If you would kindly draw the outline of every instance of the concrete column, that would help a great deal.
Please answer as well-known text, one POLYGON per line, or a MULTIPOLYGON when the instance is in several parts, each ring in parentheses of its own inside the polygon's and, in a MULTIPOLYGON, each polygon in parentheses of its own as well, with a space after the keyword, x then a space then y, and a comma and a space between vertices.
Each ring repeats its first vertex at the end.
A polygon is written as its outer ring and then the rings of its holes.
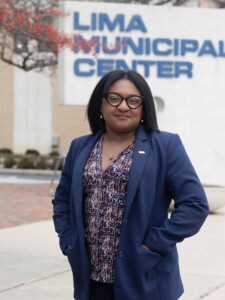
POLYGON ((32 71, 26 72, 17 68, 14 68, 14 135, 13 139, 14 143, 14 152, 22 153, 27 149, 36 149, 42 153, 48 153, 51 149, 52 116, 51 107, 51 85, 50 78, 43 74, 32 71))

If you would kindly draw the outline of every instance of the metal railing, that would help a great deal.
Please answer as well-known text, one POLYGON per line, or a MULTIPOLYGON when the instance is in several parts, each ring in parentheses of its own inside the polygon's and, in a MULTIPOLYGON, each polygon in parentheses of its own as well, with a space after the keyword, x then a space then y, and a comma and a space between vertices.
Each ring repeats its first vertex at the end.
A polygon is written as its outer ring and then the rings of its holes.
POLYGON ((55 195, 55 191, 54 184, 58 176, 58 171, 61 164, 63 166, 65 162, 66 156, 66 154, 62 154, 64 155, 60 155, 58 159, 56 161, 53 173, 51 178, 49 190, 50 195, 54 197, 55 195))

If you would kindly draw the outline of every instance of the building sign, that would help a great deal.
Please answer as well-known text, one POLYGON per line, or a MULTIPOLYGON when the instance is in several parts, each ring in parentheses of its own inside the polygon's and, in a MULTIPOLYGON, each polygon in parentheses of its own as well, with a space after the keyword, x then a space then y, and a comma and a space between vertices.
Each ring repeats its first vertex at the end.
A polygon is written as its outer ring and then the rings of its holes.
POLYGON ((73 52, 66 50, 60 55, 60 103, 67 104, 86 105, 93 89, 99 79, 107 72, 114 69, 135 70, 142 74, 148 82, 156 99, 160 129, 179 133, 184 141, 186 147, 196 167, 200 170, 201 176, 206 184, 218 184, 225 185, 225 154, 224 156, 225 134, 221 128, 225 128, 225 41, 224 37, 225 19, 225 10, 172 7, 161 7, 145 5, 136 5, 65 1, 61 7, 70 14, 62 20, 62 30, 74 35, 76 46, 73 52))
POLYGON ((87 41, 91 46, 84 52, 89 53, 93 50, 96 55, 103 55, 109 57, 99 58, 96 62, 94 58, 77 58, 74 62, 74 72, 75 76, 94 76, 92 75, 103 76, 109 70, 121 68, 127 70, 131 69, 137 71, 142 72, 146 78, 153 76, 160 78, 178 78, 183 75, 189 78, 193 78, 193 63, 191 59, 191 55, 201 58, 205 56, 214 58, 225 57, 225 49, 224 41, 220 40, 215 43, 211 40, 207 40, 199 41, 195 39, 176 38, 172 39, 167 37, 152 38, 147 35, 150 31, 146 25, 141 15, 135 14, 128 17, 124 14, 117 14, 112 19, 111 14, 103 13, 89 13, 90 24, 86 25, 81 23, 82 12, 74 12, 74 24, 73 28, 75 32, 82 30, 83 33, 99 31, 97 35, 92 35, 90 39, 86 39, 81 36, 76 37, 77 46, 74 53, 79 53, 82 45, 87 41), (117 28, 121 34, 111 39, 111 35, 117 28), (133 59, 127 58, 123 55, 133 56, 133 59), (103 30, 107 35, 99 35, 103 30), (115 59, 115 55, 120 56, 124 58, 119 57, 115 59), (129 34, 129 36, 122 36, 125 34, 129 34), (137 34, 143 36, 138 38, 137 34), (85 70, 85 64, 88 69, 85 70), (156 59, 151 59, 152 56, 156 59), (160 59, 165 57, 165 60, 160 59))

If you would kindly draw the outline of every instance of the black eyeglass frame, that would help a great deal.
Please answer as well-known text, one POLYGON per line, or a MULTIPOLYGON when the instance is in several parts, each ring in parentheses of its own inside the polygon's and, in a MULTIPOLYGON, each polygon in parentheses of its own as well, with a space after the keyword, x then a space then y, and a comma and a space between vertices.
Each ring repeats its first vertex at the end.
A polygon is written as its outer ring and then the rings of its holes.
POLYGON ((119 94, 114 92, 115 93, 110 92, 112 93, 105 93, 103 97, 104 97, 109 105, 113 107, 118 107, 125 99, 127 106, 131 109, 136 109, 142 105, 142 103, 144 96, 134 95, 128 96, 130 97, 123 97, 119 94), (121 97, 121 99, 120 103, 116 104, 117 105, 113 105, 109 102, 108 98, 108 94, 109 95, 111 94, 116 95, 120 97, 121 97), (141 99, 141 100, 140 104, 136 107, 130 107, 129 102, 128 104, 128 99, 133 97, 136 97, 141 99))

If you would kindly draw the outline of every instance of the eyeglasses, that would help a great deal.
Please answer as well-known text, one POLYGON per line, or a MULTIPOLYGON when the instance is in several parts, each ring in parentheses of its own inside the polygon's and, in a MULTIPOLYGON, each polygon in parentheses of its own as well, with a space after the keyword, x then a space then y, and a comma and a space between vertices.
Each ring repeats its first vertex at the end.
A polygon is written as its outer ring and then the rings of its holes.
POLYGON ((133 95, 126 98, 121 96, 120 94, 114 93, 106 93, 104 96, 105 99, 107 100, 108 104, 114 107, 118 107, 122 102, 124 99, 126 102, 127 106, 131 109, 135 109, 139 107, 142 103, 142 101, 144 97, 142 96, 133 95))

